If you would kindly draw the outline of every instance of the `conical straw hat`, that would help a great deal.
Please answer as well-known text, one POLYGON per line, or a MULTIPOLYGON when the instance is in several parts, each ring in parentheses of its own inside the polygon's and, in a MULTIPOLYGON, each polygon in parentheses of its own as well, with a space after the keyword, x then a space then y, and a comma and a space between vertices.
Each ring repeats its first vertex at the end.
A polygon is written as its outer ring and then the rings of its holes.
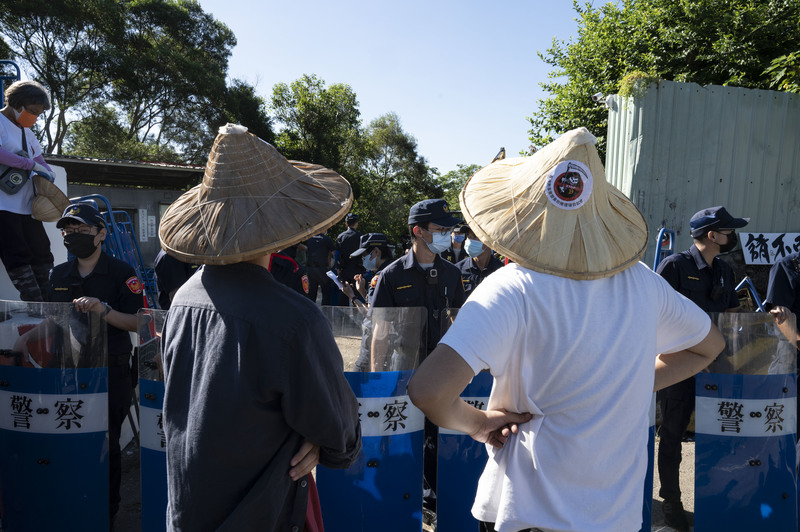
POLYGON ((45 222, 54 222, 61 218, 63 211, 71 204, 66 195, 54 184, 44 177, 34 174, 33 179, 34 186, 37 194, 32 203, 31 207, 31 211, 33 218, 45 222))
POLYGON ((270 144, 247 132, 245 127, 229 124, 221 128, 210 153, 202 183, 183 194, 168 209, 160 222, 159 235, 162 247, 166 252, 184 262, 208 264, 230 264, 244 261, 287 248, 329 228, 347 213, 353 201, 352 189, 349 183, 337 173, 318 165, 287 160, 270 144))
POLYGON ((536 271, 568 278, 586 280, 611 276, 635 264, 645 252, 648 235, 647 224, 640 212, 620 191, 607 183, 603 167, 595 147, 596 138, 583 127, 568 132, 530 157, 504 159, 486 166, 471 177, 459 195, 462 212, 470 227, 481 241, 525 267, 536 271))

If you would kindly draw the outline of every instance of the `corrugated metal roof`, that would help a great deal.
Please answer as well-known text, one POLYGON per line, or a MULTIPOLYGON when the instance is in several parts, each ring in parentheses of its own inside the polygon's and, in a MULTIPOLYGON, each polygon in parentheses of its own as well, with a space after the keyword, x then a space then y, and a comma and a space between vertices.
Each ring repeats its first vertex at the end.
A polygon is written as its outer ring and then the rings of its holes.
POLYGON ((752 218, 745 232, 800 232, 800 95, 781 92, 661 81, 650 85, 643 97, 624 99, 616 95, 609 98, 609 117, 606 170, 608 180, 632 199, 643 213, 650 227, 651 242, 644 260, 652 264, 656 233, 661 226, 676 230, 676 250, 686 249, 692 244, 687 225, 692 214, 705 207, 724 205, 733 216, 752 218))

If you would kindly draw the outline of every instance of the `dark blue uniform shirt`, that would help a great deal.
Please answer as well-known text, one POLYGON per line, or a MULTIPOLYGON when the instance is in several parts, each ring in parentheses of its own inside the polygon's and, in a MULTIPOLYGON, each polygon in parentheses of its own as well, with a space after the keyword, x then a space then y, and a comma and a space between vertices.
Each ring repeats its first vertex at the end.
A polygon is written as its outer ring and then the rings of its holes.
POLYGON ((677 291, 695 303, 703 310, 707 312, 722 312, 739 306, 739 301, 735 289, 734 273, 731 267, 719 257, 715 257, 710 267, 706 262, 697 247, 693 245, 690 249, 667 257, 660 262, 656 271, 677 291))
POLYGON ((775 263, 770 270, 766 299, 766 303, 770 307, 778 305, 788 307, 793 314, 800 316, 800 253, 793 253, 783 258, 775 263))
POLYGON ((301 295, 308 296, 309 290, 309 280, 305 269, 292 258, 282 253, 273 253, 270 258, 268 270, 277 281, 294 290, 301 295))
POLYGON ((199 266, 182 262, 161 250, 156 257, 154 263, 154 268, 158 293, 158 303, 160 308, 164 310, 168 310, 170 306, 169 294, 184 284, 189 277, 194 274, 199 266))
POLYGON ((485 269, 481 269, 473 259, 472 257, 467 257, 454 265, 460 270, 462 282, 466 295, 469 296, 472 290, 490 274, 502 267, 503 263, 498 259, 492 255, 485 269))
POLYGON ((452 264, 438 256, 435 256, 433 267, 436 271, 436 278, 419 265, 411 251, 383 269, 379 277, 370 301, 372 307, 423 307, 428 309, 427 332, 427 351, 430 352, 440 340, 442 333, 443 316, 448 308, 460 308, 467 299, 462 285, 460 271, 452 264))
POLYGON ((307 248, 308 265, 311 267, 322 268, 329 268, 329 253, 335 251, 336 246, 333 240, 326 235, 317 235, 308 239, 305 244, 307 248))
POLYGON ((337 236, 337 248, 339 252, 339 259, 341 270, 340 279, 345 280, 352 283, 354 275, 365 272, 360 257, 352 258, 349 256, 360 247, 360 241, 361 233, 351 228, 349 228, 337 236))
MULTIPOLYGON (((77 259, 73 259, 57 266, 52 270, 49 283, 48 300, 52 302, 70 302, 82 296, 94 297, 110 305, 113 310, 128 314, 135 314, 144 307, 143 288, 133 268, 128 264, 102 252, 94 270, 84 278, 79 275, 77 259)), ((129 332, 108 324, 107 333, 108 354, 110 358, 109 365, 116 365, 111 357, 124 355, 126 357, 133 351, 129 332)), ((86 320, 86 315, 82 313, 81 319, 86 320)))

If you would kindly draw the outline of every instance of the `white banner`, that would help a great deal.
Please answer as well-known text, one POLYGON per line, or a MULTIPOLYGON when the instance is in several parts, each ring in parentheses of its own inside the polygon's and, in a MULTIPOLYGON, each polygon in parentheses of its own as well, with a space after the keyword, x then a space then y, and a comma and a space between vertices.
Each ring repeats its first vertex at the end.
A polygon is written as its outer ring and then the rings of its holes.
POLYGON ((359 406, 359 413, 362 435, 366 437, 385 436, 397 434, 404 434, 424 430, 424 415, 418 408, 413 405, 407 396, 397 396, 395 397, 378 398, 372 397, 358 398, 359 406))
POLYGON ((140 410, 139 414, 140 420, 140 437, 141 447, 157 451, 166 452, 166 447, 165 436, 163 424, 163 417, 162 410, 143 406, 140 405, 140 410))
POLYGON ((701 397, 696 397, 696 414, 695 432, 703 434, 738 437, 769 437, 796 433, 796 397, 789 397, 778 399, 736 399, 701 397))
POLYGON ((800 233, 740 233, 739 235, 746 264, 751 265, 770 265, 792 253, 800 251, 800 233))
POLYGON ((53 395, 47 394, 0 391, 0 429, 23 432, 50 434, 66 434, 104 432, 108 430, 108 401, 106 393, 53 395))

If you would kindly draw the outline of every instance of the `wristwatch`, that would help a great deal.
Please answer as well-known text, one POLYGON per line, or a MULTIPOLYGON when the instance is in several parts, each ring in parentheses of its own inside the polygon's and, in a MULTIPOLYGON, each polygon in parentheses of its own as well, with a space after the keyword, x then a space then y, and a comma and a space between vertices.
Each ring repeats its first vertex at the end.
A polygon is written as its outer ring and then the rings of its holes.
POLYGON ((107 303, 105 302, 101 302, 104 307, 104 309, 101 314, 101 317, 106 317, 111 310, 112 310, 111 306, 107 303))

